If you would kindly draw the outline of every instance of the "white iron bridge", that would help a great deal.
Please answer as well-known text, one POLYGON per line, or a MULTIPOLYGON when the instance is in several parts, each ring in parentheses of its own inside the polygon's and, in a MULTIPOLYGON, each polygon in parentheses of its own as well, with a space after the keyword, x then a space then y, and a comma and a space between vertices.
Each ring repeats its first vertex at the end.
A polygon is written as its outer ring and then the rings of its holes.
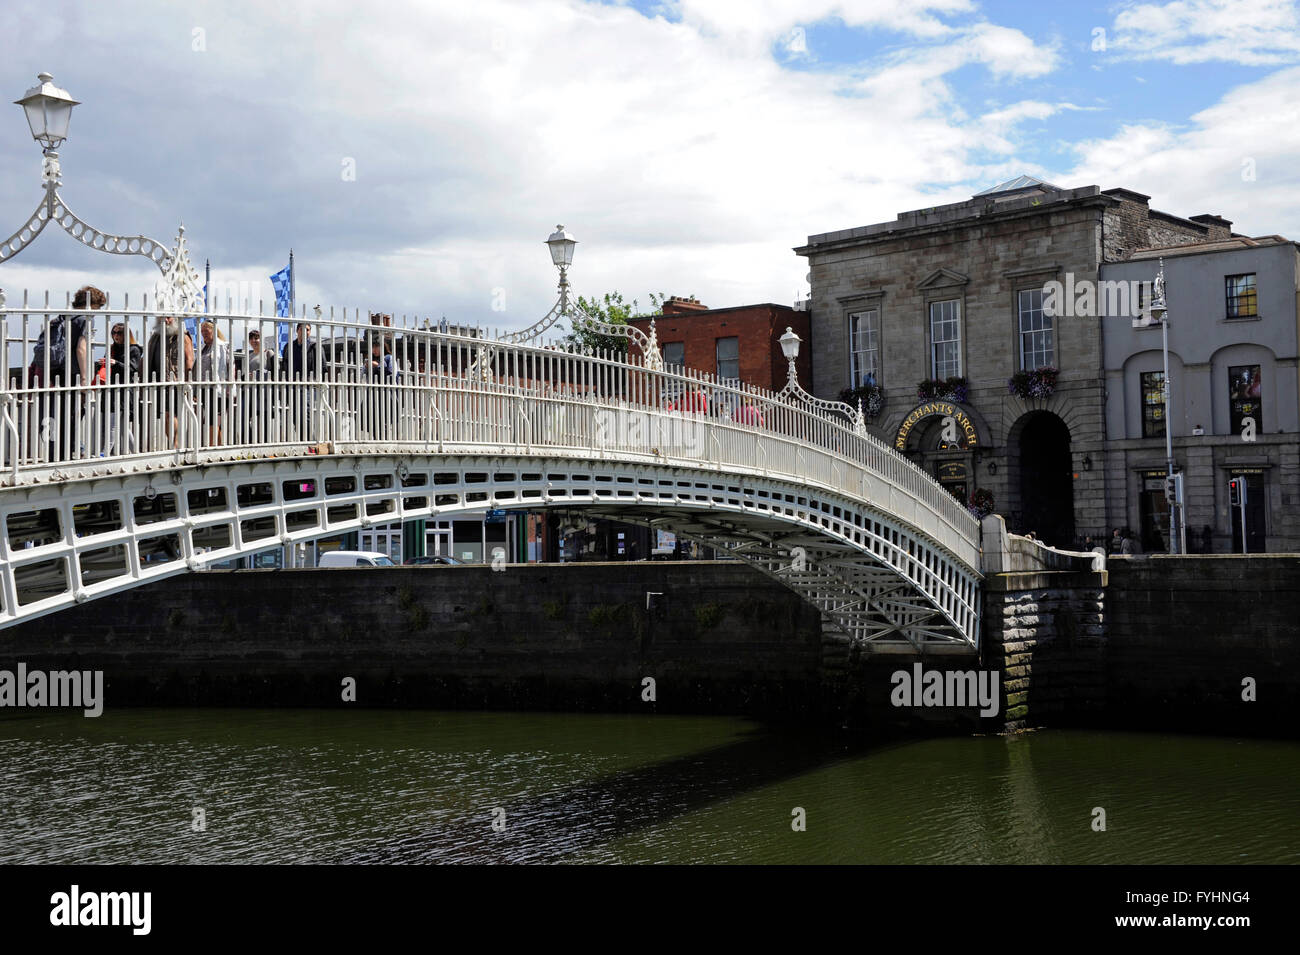
POLYGON ((981 578, 979 521, 933 479, 865 430, 860 411, 810 397, 795 385, 776 393, 662 365, 656 348, 634 335, 626 353, 530 343, 465 328, 398 327, 316 312, 299 348, 297 322, 235 311, 165 320, 167 302, 135 309, 52 309, 47 302, 2 309, 8 370, 0 395, 0 627, 279 545, 333 536, 368 526, 498 508, 557 508, 669 530, 739 558, 788 586, 821 611, 828 630, 877 653, 978 652, 981 578), (204 357, 201 329, 192 370, 182 328, 195 318, 209 321, 216 342, 204 357), (54 343, 64 328, 64 367, 46 346, 33 366, 38 341, 54 343), (273 350, 228 348, 255 330, 273 350), (276 342, 280 329, 290 334, 287 352, 276 342), (84 320, 85 335, 73 341, 77 320, 84 320), (95 364, 108 358, 101 382, 95 364))

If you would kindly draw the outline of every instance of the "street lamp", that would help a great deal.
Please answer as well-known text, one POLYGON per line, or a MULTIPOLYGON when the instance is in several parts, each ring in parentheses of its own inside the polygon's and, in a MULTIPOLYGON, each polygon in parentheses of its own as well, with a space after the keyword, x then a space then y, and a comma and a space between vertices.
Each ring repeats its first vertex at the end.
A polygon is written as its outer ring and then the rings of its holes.
POLYGON ((1162 385, 1164 404, 1167 473, 1166 484, 1169 507, 1169 531, 1168 550, 1170 554, 1185 553, 1185 532, 1180 511, 1181 503, 1177 480, 1175 476, 1172 443, 1172 419, 1171 386, 1169 368, 1168 331, 1168 310, 1166 300, 1166 285, 1163 267, 1163 256, 1159 260, 1159 270, 1153 284, 1153 298, 1150 308, 1152 319, 1160 322, 1162 329, 1163 377, 1162 385))
POLYGON ((80 104, 65 91, 53 84, 53 76, 45 71, 37 75, 40 83, 27 91, 23 98, 14 102, 23 107, 34 139, 44 145, 46 154, 50 155, 67 139, 72 107, 80 104))
POLYGON ((546 242, 550 250, 553 264, 563 272, 571 265, 574 251, 577 241, 573 236, 566 231, 563 225, 556 225, 556 231, 549 236, 546 242))
POLYGON ((786 398, 799 401, 821 410, 832 411, 843 415, 849 419, 856 434, 866 435, 865 417, 860 398, 856 409, 848 403, 817 398, 809 393, 799 384, 796 364, 802 339, 793 331, 792 327, 788 326, 785 333, 778 338, 782 352, 788 363, 788 376, 786 385, 777 394, 777 398, 786 398))
POLYGON ((143 235, 127 236, 110 233, 94 228, 71 211, 58 192, 61 183, 61 171, 57 149, 68 137, 72 108, 79 104, 67 91, 55 85, 51 73, 38 73, 38 83, 15 103, 23 108, 33 139, 43 146, 42 178, 45 195, 34 211, 12 236, 0 242, 0 264, 26 249, 52 220, 79 242, 93 250, 115 254, 145 256, 157 266, 164 276, 155 288, 156 309, 172 312, 202 311, 202 293, 198 273, 190 263, 182 225, 171 250, 156 240, 143 235))
POLYGON ((801 338, 793 331, 792 327, 787 327, 786 332, 779 339, 782 351, 789 364, 788 376, 791 380, 797 378, 795 366, 800 350, 801 338))
MULTIPOLYGON (((621 336, 637 344, 643 356, 644 367, 650 370, 664 370, 662 356, 658 345, 655 322, 652 317, 648 335, 632 325, 606 323, 590 315, 579 305, 570 301, 567 269, 571 266, 577 241, 561 224, 556 229, 545 242, 549 249, 552 261, 559 271, 558 300, 544 317, 527 328, 499 336, 501 341, 519 344, 537 339, 561 319, 568 318, 574 331, 581 327, 601 334, 621 336)), ((486 348, 470 367, 467 374, 488 375, 492 349, 486 348)))

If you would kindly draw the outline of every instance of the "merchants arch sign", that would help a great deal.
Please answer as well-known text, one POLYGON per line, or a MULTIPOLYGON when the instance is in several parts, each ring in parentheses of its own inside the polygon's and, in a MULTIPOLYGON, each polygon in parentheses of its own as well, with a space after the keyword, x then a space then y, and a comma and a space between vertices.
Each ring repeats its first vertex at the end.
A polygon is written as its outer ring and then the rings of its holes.
POLYGON ((905 450, 909 434, 917 424, 926 418, 937 415, 952 418, 964 442, 966 448, 973 448, 979 443, 976 426, 970 417, 959 407, 953 403, 944 401, 932 401, 918 406, 908 413, 899 427, 894 440, 894 447, 899 451, 905 450))

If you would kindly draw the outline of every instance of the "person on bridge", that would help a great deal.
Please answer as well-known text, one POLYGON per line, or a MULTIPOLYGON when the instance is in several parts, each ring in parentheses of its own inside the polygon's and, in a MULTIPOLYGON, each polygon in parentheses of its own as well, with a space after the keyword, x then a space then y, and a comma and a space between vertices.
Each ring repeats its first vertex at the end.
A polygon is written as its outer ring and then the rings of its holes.
POLYGON ((286 344, 281 355, 281 367, 282 375, 291 380, 309 379, 318 377, 317 360, 317 342, 310 336, 311 328, 310 323, 300 322, 296 327, 295 338, 286 344))
MULTIPOLYGON (((80 315, 58 315, 38 336, 29 370, 29 385, 38 388, 63 386, 67 384, 89 386, 91 382, 89 319, 80 315)), ((71 391, 52 396, 40 395, 37 406, 38 423, 43 430, 47 429, 50 460, 62 460, 77 446, 71 436, 81 416, 81 397, 71 391)), ((75 293, 72 307, 79 310, 104 308, 108 297, 100 290, 92 286, 84 286, 75 293)))
POLYGON ((706 415, 709 411, 709 398, 702 388, 697 387, 694 391, 685 393, 677 400, 670 403, 667 410, 675 412, 706 415))
MULTIPOLYGON (((195 357, 194 343, 188 331, 184 330, 176 316, 159 316, 158 326, 150 336, 145 351, 145 380, 156 384, 192 380, 195 357)), ((150 391, 148 399, 154 403, 156 416, 162 420, 169 447, 178 448, 181 404, 185 399, 180 388, 155 385, 150 391)))
POLYGON ((103 449, 110 454, 116 449, 129 453, 134 450, 135 442, 132 428, 134 421, 134 389, 126 389, 126 384, 139 380, 143 350, 123 322, 116 322, 111 329, 111 342, 107 359, 106 381, 110 386, 107 399, 108 413, 105 417, 105 432, 103 438, 103 449))
POLYGON ((733 418, 736 422, 758 428, 764 427, 765 421, 762 413, 755 403, 753 396, 747 394, 743 400, 743 404, 734 411, 733 418))
POLYGON ((222 444, 223 430, 230 402, 229 386, 222 384, 229 378, 230 364, 229 349, 214 320, 208 319, 200 325, 200 335, 202 342, 198 363, 199 368, 197 377, 201 381, 199 406, 200 418, 207 431, 207 442, 210 447, 222 444))
POLYGON ((275 378, 277 359, 273 349, 262 347, 260 331, 255 328, 248 332, 247 339, 247 346, 243 368, 243 378, 252 381, 257 381, 275 378))

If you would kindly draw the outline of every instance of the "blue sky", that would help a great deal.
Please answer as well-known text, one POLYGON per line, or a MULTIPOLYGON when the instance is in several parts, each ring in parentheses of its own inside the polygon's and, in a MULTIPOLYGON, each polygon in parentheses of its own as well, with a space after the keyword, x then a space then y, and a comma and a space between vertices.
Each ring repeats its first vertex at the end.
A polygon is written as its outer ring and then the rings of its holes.
MULTIPOLYGON (((580 292, 693 294, 712 307, 793 299, 805 292, 806 263, 790 251, 813 234, 889 219, 901 211, 957 200, 1026 171, 1065 186, 1125 187, 1152 195, 1153 207, 1181 215, 1222 213, 1243 233, 1300 236, 1300 15, 1293 0, 1182 0, 1105 4, 956 0, 670 0, 624 4, 591 0, 492 0, 377 5, 362 15, 344 0, 284 3, 13 0, 0 41, 0 77, 14 100, 46 69, 81 101, 63 155, 65 200, 100 228, 170 239, 183 218, 197 262, 212 258, 215 279, 270 301, 269 275, 297 251, 299 302, 397 311, 517 329, 541 317, 554 301, 554 276, 541 241, 561 221, 581 240, 572 278, 580 292)), ((53 230, 0 270, 2 288, 62 291, 88 281, 136 296, 154 282, 147 265, 91 253, 53 230)), ((0 231, 16 228, 40 198, 39 156, 16 106, 0 114, 0 231)))

